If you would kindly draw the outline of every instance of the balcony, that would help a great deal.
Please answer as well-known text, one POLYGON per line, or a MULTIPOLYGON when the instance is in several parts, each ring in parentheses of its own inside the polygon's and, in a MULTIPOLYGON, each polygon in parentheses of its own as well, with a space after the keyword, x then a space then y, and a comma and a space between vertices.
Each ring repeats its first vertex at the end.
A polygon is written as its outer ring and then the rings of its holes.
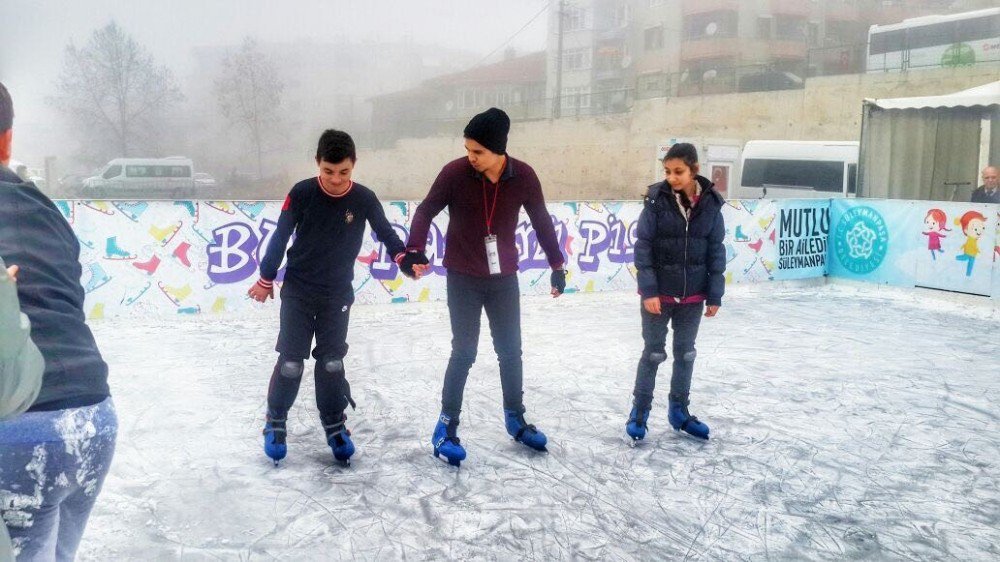
POLYGON ((808 17, 810 14, 809 4, 801 0, 770 0, 770 11, 772 16, 787 16, 808 17))
POLYGON ((729 58, 734 58, 740 56, 743 40, 735 38, 723 38, 701 39, 690 40, 682 42, 680 57, 682 61, 690 61, 706 59, 729 58))
POLYGON ((684 17, 713 12, 726 11, 736 12, 740 9, 738 0, 683 0, 682 13, 684 17))
POLYGON ((860 21, 861 17, 860 11, 857 6, 847 4, 829 3, 825 7, 825 11, 824 16, 827 21, 846 22, 855 22, 860 21))
POLYGON ((803 41, 771 40, 750 40, 735 38, 724 38, 722 39, 704 39, 684 42, 681 46, 681 60, 687 62, 707 59, 730 58, 742 61, 767 61, 776 59, 791 60, 805 60, 808 56, 808 44, 803 41))

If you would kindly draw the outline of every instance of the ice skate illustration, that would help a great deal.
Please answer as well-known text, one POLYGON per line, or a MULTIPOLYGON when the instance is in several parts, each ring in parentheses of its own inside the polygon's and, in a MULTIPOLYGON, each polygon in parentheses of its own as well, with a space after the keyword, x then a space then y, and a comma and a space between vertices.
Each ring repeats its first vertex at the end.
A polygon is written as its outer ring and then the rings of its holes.
POLYGON ((199 305, 195 305, 197 306, 180 308, 177 311, 178 314, 186 314, 188 315, 199 314, 201 310, 199 305))
POLYGON ((165 296, 171 300, 176 306, 180 306, 181 302, 192 294, 192 290, 189 284, 187 284, 182 287, 173 287, 165 285, 163 282, 158 282, 158 286, 165 296))
POLYGON ((174 237, 179 231, 182 225, 182 221, 178 221, 175 223, 162 228, 155 225, 155 224, 150 227, 148 231, 153 238, 162 246, 166 246, 174 237))
POLYGON ((209 207, 229 215, 233 215, 236 211, 230 206, 229 202, 223 201, 206 201, 205 204, 209 207))
POLYGON ((148 202, 136 201, 132 202, 116 202, 112 205, 133 222, 138 222, 139 219, 149 206, 148 202))
POLYGON ((200 212, 199 204, 195 201, 186 200, 184 201, 175 201, 173 205, 183 207, 193 219, 193 223, 197 223, 199 218, 200 212))
POLYGON ((265 207, 265 202, 237 202, 234 204, 236 208, 250 220, 255 220, 263 211, 265 207))
POLYGON ((101 213, 107 215, 114 215, 115 211, 111 209, 109 203, 106 201, 91 201, 81 201, 80 204, 90 209, 101 213))
POLYGON ((84 289, 85 293, 89 294, 110 282, 111 278, 104 270, 101 265, 95 262, 87 263, 87 269, 89 274, 89 278, 84 284, 84 289))
POLYGON ((749 242, 750 239, 743 232, 742 225, 737 225, 735 229, 734 240, 738 242, 749 242))
POLYGON ((55 203, 66 220, 71 224, 73 224, 75 219, 75 208, 73 202, 62 200, 56 200, 55 203))
POLYGON ((140 289, 134 294, 130 296, 123 298, 121 304, 127 307, 130 306, 140 299, 148 290, 151 286, 151 282, 147 281, 144 286, 140 289))
POLYGON ((154 254, 147 261, 143 262, 133 262, 133 266, 139 269, 145 271, 149 275, 153 275, 158 268, 161 262, 160 258, 154 254))
POLYGON ((134 260, 136 256, 120 248, 117 243, 117 236, 111 236, 106 239, 105 252, 104 258, 110 260, 134 260))
POLYGON ((187 253, 191 247, 190 243, 183 241, 175 248, 172 254, 174 258, 181 262, 186 268, 191 268, 191 263, 187 253))

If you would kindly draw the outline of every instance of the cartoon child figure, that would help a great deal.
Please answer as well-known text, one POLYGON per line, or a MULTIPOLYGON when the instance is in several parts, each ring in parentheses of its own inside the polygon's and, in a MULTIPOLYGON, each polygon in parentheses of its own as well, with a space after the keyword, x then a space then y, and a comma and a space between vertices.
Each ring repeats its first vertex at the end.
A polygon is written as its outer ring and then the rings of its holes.
POLYGON ((936 252, 944 253, 941 244, 941 239, 947 237, 944 232, 952 230, 945 227, 947 220, 945 212, 939 209, 934 208, 929 210, 924 220, 926 231, 922 233, 928 237, 928 250, 930 251, 932 259, 936 261, 936 252))
POLYGON ((986 231, 986 221, 985 216, 976 211, 968 211, 955 221, 956 224, 961 226, 963 234, 967 237, 965 244, 961 248, 963 253, 955 257, 958 261, 967 261, 966 272, 967 277, 971 277, 973 267, 976 257, 979 253, 978 241, 986 231))

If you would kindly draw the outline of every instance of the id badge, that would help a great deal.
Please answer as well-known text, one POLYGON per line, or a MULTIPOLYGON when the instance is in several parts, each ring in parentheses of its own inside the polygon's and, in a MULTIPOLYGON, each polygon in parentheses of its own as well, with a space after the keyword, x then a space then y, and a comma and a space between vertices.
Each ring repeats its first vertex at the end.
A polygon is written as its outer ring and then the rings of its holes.
POLYGON ((497 241, 497 237, 494 235, 489 235, 485 237, 485 243, 487 258, 489 269, 491 275, 499 275, 501 271, 498 248, 497 241))

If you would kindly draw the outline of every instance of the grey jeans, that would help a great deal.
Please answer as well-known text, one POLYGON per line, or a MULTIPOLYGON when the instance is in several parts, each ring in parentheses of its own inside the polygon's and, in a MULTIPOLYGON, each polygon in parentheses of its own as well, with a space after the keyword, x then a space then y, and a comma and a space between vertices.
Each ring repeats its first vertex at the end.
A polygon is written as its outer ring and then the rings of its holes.
POLYGON ((673 342, 672 346, 673 358, 670 392, 670 399, 687 404, 690 390, 694 362, 696 355, 695 342, 704 309, 704 303, 662 305, 660 315, 651 314, 641 307, 642 331, 644 349, 638 364, 635 385, 633 393, 637 406, 648 409, 652 401, 658 365, 666 360, 665 343, 669 331, 668 325, 673 328, 673 342))

